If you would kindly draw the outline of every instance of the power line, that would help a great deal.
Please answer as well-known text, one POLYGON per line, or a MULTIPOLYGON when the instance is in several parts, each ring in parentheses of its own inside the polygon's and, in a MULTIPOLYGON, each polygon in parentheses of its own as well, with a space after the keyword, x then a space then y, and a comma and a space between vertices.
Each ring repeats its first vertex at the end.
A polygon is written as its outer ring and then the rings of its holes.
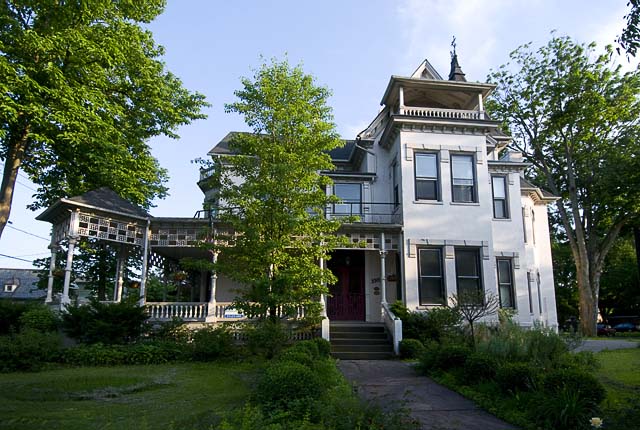
POLYGON ((29 260, 17 257, 7 255, 3 254, 0 254, 0 257, 3 257, 18 260, 30 263, 32 263, 32 260, 29 260))
POLYGON ((26 188, 33 191, 37 191, 37 190, 21 182, 16 179, 16 182, 20 185, 21 185, 26 188))
POLYGON ((40 252, 42 253, 29 254, 19 255, 15 257, 30 257, 35 256, 48 255, 51 253, 49 252, 40 252))
POLYGON ((6 226, 23 233, 29 235, 46 241, 50 241, 50 239, 48 238, 43 237, 29 232, 15 227, 9 224, 6 225, 6 226))

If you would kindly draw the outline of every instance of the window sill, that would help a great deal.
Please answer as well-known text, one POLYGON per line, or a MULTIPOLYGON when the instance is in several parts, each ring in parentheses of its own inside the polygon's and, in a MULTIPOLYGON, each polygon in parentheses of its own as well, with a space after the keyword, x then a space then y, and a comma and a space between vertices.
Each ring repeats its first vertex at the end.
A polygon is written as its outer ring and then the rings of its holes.
POLYGON ((502 222, 510 222, 513 220, 510 218, 492 218, 493 221, 502 222))
POLYGON ((442 201, 432 200, 414 200, 413 203, 416 204, 438 205, 443 205, 443 203, 442 201))
POLYGON ((425 305, 423 304, 418 306, 417 305, 416 310, 422 311, 420 310, 428 310, 432 309, 436 307, 444 307, 447 305, 440 303, 435 303, 431 304, 425 305))
POLYGON ((452 205, 467 206, 480 206, 480 203, 478 202, 451 202, 448 204, 452 205))

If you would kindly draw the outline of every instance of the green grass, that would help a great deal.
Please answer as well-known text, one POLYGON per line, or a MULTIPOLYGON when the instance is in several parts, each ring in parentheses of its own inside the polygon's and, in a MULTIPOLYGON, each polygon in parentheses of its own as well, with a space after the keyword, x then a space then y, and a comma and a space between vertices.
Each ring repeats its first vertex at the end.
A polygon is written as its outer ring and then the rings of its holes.
POLYGON ((640 370, 640 348, 628 349, 601 352, 596 355, 601 365, 597 375, 607 390, 607 397, 604 403, 603 408, 606 423, 610 423, 607 428, 618 429, 636 429, 640 418, 640 370))
POLYGON ((229 411, 241 407, 247 399, 254 373, 260 365, 246 363, 240 364, 215 362, 145 366, 130 366, 91 368, 73 368, 33 373, 0 374, 0 429, 46 429, 50 430, 61 429, 69 430, 112 429, 207 429, 229 411))

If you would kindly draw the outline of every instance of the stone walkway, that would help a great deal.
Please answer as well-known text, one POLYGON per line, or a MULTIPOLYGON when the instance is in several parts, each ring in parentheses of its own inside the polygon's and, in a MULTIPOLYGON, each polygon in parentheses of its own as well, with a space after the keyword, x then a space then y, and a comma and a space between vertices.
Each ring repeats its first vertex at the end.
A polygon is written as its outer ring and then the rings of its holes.
POLYGON ((346 378, 354 384, 359 395, 383 407, 390 405, 407 408, 412 416, 420 421, 424 430, 496 430, 517 429, 476 406, 473 402, 425 377, 418 375, 409 363, 390 360, 340 360, 338 366, 346 378))
POLYGON ((595 340, 587 339, 589 340, 584 340, 582 344, 573 351, 577 352, 584 351, 599 352, 605 350, 627 349, 640 347, 640 343, 636 341, 625 340, 621 339, 611 339, 595 340))

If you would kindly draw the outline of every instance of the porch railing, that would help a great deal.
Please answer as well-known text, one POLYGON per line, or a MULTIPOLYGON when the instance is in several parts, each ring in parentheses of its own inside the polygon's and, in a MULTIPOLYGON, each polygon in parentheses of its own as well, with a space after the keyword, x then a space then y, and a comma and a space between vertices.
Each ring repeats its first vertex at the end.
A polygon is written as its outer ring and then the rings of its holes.
POLYGON ((151 320, 158 321, 168 321, 174 318, 179 318, 185 321, 193 322, 194 321, 205 321, 208 310, 208 302, 147 302, 147 311, 151 320))
MULTIPOLYGON (((243 314, 233 308, 231 302, 216 302, 212 308, 208 302, 146 302, 147 310, 149 317, 152 321, 169 321, 174 318, 179 318, 184 321, 193 322, 203 322, 208 321, 224 322, 241 321, 249 319, 251 317, 243 314)), ((304 308, 298 307, 291 317, 298 319, 304 317, 305 313, 304 308)), ((281 308, 277 308, 277 314, 279 317, 283 316, 281 308)))
POLYGON ((388 330, 392 337, 393 347, 395 356, 400 354, 399 348, 399 344, 402 339, 402 322, 390 309, 388 303, 382 303, 382 314, 383 320, 388 330))
POLYGON ((415 107, 405 106, 400 112, 400 114, 410 116, 430 118, 445 119, 470 120, 482 120, 485 118, 484 111, 472 110, 450 109, 427 107, 415 107))

